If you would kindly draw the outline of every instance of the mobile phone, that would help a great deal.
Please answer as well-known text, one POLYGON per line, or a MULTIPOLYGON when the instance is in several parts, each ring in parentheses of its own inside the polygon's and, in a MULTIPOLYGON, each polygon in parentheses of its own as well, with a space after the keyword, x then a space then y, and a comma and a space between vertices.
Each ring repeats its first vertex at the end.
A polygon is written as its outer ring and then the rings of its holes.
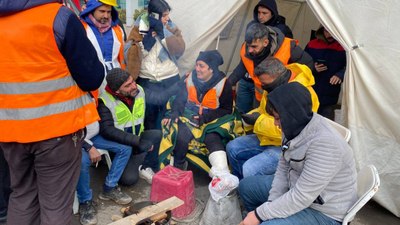
POLYGON ((325 64, 326 62, 326 60, 322 59, 316 59, 316 62, 319 64, 325 64))

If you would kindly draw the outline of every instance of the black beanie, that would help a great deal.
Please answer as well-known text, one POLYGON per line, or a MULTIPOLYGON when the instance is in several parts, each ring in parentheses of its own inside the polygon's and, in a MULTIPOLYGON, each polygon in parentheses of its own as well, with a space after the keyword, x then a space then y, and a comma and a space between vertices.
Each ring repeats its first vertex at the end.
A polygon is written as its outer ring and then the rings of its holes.
POLYGON ((106 77, 107 84, 112 91, 116 92, 122 85, 125 81, 127 81, 130 75, 128 72, 120 68, 112 68, 108 73, 106 77))
POLYGON ((204 62, 211 68, 215 71, 218 71, 218 67, 224 63, 223 59, 220 53, 216 50, 212 50, 208 51, 204 51, 200 52, 198 57, 196 60, 196 62, 200 60, 204 62))

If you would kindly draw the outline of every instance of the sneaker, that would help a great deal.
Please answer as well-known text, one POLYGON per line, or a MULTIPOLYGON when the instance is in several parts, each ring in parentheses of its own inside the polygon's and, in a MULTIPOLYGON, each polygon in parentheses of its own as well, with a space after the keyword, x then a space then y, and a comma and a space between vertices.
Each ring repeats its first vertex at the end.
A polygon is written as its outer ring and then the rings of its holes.
POLYGON ((140 165, 139 168, 139 177, 145 180, 147 183, 152 184, 152 180, 155 173, 154 172, 150 167, 143 169, 142 170, 142 165, 140 165))
POLYGON ((93 225, 97 224, 97 212, 93 201, 90 200, 80 204, 79 206, 80 222, 83 225, 93 225))
POLYGON ((118 204, 127 204, 131 202, 132 200, 132 198, 128 195, 126 193, 122 192, 118 186, 117 186, 110 190, 111 191, 106 192, 103 190, 101 194, 100 192, 99 198, 103 200, 112 200, 116 202, 118 204))

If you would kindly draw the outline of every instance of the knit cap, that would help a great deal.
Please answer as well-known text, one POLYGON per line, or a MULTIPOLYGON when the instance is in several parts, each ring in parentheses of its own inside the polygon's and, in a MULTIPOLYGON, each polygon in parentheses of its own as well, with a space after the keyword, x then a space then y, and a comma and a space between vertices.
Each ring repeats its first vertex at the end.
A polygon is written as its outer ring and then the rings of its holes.
POLYGON ((196 60, 196 62, 200 60, 204 62, 211 68, 215 71, 218 71, 218 67, 224 63, 223 59, 220 53, 216 50, 212 50, 208 51, 204 51, 200 52, 198 57, 196 60))
POLYGON ((130 75, 128 72, 120 68, 113 68, 113 69, 109 71, 106 77, 107 84, 112 91, 116 92, 122 85, 125 81, 127 81, 130 75))

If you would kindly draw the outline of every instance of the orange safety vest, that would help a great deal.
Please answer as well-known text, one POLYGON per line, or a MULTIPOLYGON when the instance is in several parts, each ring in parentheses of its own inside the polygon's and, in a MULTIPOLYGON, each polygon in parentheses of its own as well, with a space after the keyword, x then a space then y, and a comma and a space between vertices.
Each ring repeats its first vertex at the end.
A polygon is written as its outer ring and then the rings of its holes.
POLYGON ((195 86, 192 80, 192 74, 190 74, 186 80, 186 86, 188 93, 188 101, 195 104, 199 109, 199 115, 202 115, 203 111, 203 109, 215 109, 219 108, 220 104, 219 102, 219 98, 223 90, 226 81, 226 77, 224 78, 220 81, 212 88, 207 92, 202 100, 201 104, 197 98, 197 91, 195 86))
POLYGON ((95 104, 92 101, 87 92, 82 91, 71 76, 64 58, 60 52, 56 43, 53 28, 53 23, 58 11, 62 5, 58 3, 52 3, 39 6, 7 16, 0 17, 0 25, 3 29, 0 32, 2 39, 0 55, 0 142, 10 142, 29 143, 66 135, 74 132, 99 119, 95 104))
MULTIPOLYGON (((254 73, 254 64, 253 60, 250 59, 245 56, 246 54, 246 45, 247 44, 243 43, 240 54, 241 58, 242 61, 248 73, 254 82, 255 88, 255 96, 258 101, 261 101, 263 90, 261 86, 261 83, 258 78, 254 73)), ((293 39, 288 38, 284 38, 284 40, 282 44, 278 50, 274 55, 274 57, 278 59, 285 65, 287 65, 291 56, 291 42, 293 39)))
MULTIPOLYGON (((124 45, 123 37, 123 33, 122 29, 118 26, 113 26, 112 29, 114 31, 119 43, 121 44, 121 46, 118 51, 118 57, 117 59, 122 69, 125 69, 126 67, 124 56, 124 50, 123 43, 124 45)), ((91 29, 87 23, 85 21, 81 20, 81 22, 83 25, 87 33, 88 33, 88 28, 90 28, 91 29)), ((101 49, 96 49, 100 47, 99 45, 92 43, 98 53, 102 52, 101 51, 101 49)), ((89 38, 90 41, 93 41, 91 40, 93 39, 89 38)), ((98 56, 101 57, 103 56, 98 56)), ((97 42, 97 39, 96 40, 97 42)), ((114 41, 115 43, 115 40, 114 41)), ((114 50, 113 51, 114 53, 114 50)))

